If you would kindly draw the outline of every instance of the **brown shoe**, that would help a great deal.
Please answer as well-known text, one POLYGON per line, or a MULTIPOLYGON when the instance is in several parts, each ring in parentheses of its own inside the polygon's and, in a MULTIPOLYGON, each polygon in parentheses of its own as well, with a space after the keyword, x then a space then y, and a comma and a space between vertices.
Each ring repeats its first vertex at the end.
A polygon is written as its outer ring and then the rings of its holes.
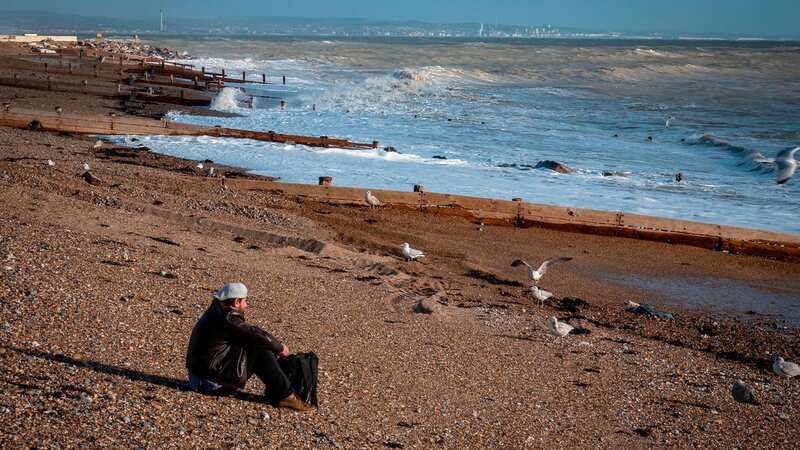
POLYGON ((279 408, 287 408, 302 412, 306 412, 313 411, 314 407, 303 401, 294 393, 279 401, 276 405, 279 408))

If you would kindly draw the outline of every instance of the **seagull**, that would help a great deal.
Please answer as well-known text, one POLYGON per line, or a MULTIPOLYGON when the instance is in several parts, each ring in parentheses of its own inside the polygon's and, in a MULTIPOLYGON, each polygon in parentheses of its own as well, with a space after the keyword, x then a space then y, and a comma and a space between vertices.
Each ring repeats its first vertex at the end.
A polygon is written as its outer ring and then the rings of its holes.
POLYGON ((97 140, 94 144, 93 148, 101 148, 103 144, 103 141, 101 140, 97 140))
POLYGON ((90 169, 90 167, 88 163, 84 163, 83 168, 85 171, 89 171, 90 169))
POLYGON ((751 387, 746 384, 741 380, 737 379, 735 383, 732 385, 731 392, 734 399, 738 402, 743 403, 747 403, 755 405, 759 404, 755 397, 754 393, 751 387))
POLYGON ((201 163, 198 163, 196 166, 197 169, 202 170, 204 167, 205 166, 201 163))
POLYGON ((665 128, 669 128, 671 127, 671 123, 675 120, 674 116, 670 115, 671 116, 668 116, 665 122, 665 128))
POLYGON ((54 167, 56 165, 54 161, 49 159, 47 161, 47 165, 51 167, 54 167))
POLYGON ((773 370, 776 374, 785 376, 791 378, 800 375, 800 365, 792 362, 787 362, 781 357, 777 357, 773 362, 773 370))
POLYGON ((370 208, 376 207, 381 205, 381 203, 378 199, 378 198, 373 195, 372 195, 371 191, 366 191, 365 195, 365 199, 368 204, 370 205, 370 208))
POLYGON ((563 322, 559 322, 555 316, 548 317, 548 328, 551 334, 559 337, 563 337, 569 334, 575 327, 563 322))
POLYGON ((55 111, 58 115, 62 115, 61 114, 63 110, 62 107, 58 106, 56 108, 55 106, 55 111))
POLYGON ((800 147, 796 147, 791 149, 785 149, 777 154, 774 161, 776 166, 776 180, 778 184, 786 183, 793 175, 797 169, 798 163, 794 158, 795 153, 800 149, 800 147))
POLYGON ((215 168, 212 166, 213 167, 209 167, 208 171, 208 175, 210 176, 214 176, 215 172, 215 168))
POLYGON ((425 256, 423 252, 419 250, 410 247, 410 245, 406 242, 401 246, 402 252, 406 259, 407 260, 415 260, 420 257, 424 257, 425 256))
POLYGON ((555 258, 544 261, 536 270, 529 264, 523 260, 519 259, 512 262, 511 266, 516 267, 521 265, 525 265, 527 267, 529 276, 531 278, 533 285, 536 285, 546 272, 549 265, 557 262, 564 261, 569 261, 573 259, 570 257, 558 257, 560 258, 555 258))
POLYGON ((553 293, 539 288, 535 285, 531 285, 530 289, 532 294, 534 298, 536 298, 539 302, 540 307, 543 306, 545 301, 550 298, 553 297, 553 293))

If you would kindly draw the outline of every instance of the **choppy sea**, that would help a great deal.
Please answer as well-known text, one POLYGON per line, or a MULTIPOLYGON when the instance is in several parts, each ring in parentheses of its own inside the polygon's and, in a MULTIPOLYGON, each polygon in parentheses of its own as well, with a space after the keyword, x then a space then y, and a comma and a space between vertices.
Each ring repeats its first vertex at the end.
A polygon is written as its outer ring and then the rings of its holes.
POLYGON ((780 42, 551 40, 486 40, 263 38, 177 38, 157 42, 171 48, 187 49, 196 58, 185 62, 214 71, 223 67, 237 77, 244 70, 254 81, 266 72, 270 85, 231 85, 219 94, 211 108, 239 113, 242 117, 216 118, 172 114, 173 119, 189 123, 344 138, 362 142, 380 141, 380 150, 359 151, 203 137, 148 137, 143 144, 160 153, 233 165, 290 182, 315 183, 320 175, 333 176, 335 185, 410 190, 413 184, 424 184, 431 191, 507 199, 519 196, 531 202, 628 212, 779 231, 800 232, 800 174, 784 185, 776 185, 772 157, 783 148, 800 145, 800 43, 780 42), (531 167, 541 160, 555 160, 576 170, 568 175, 531 167), (255 97, 252 107, 242 102, 239 86, 255 97), (385 146, 395 147, 397 152, 384 152, 385 146))

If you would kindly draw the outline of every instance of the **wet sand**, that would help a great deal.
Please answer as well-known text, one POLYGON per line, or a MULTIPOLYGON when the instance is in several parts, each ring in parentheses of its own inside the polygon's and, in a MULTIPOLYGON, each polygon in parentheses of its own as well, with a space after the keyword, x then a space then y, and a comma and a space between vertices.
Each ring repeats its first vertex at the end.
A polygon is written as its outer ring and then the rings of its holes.
MULTIPOLYGON (((659 243, 531 228, 488 226, 482 231, 464 219, 394 209, 336 205, 282 195, 278 190, 234 190, 195 169, 193 162, 109 144, 95 150, 93 138, 0 128, 0 332, 0 385, 0 443, 4 448, 132 446, 367 448, 517 448, 786 447, 800 436, 797 425, 799 390, 796 381, 777 377, 769 368, 773 355, 796 361, 800 355, 800 336, 792 325, 800 298, 800 264, 659 243), (190 330, 216 288, 226 281, 243 281, 253 296, 247 319, 272 331, 294 352, 315 350, 320 358, 320 409, 314 414, 294 414, 259 402, 260 382, 250 381, 247 396, 212 398, 184 391, 184 353, 190 330), (572 256, 574 260, 552 268, 540 284, 559 298, 540 309, 524 290, 526 272, 509 266, 516 257, 537 262, 552 256, 572 256), (671 322, 643 318, 623 310, 625 300, 652 303, 677 315, 671 322), (551 314, 591 332, 558 339, 547 334, 544 321, 551 314), (734 403, 728 388, 739 377, 755 388, 761 406, 734 403), (429 255, 419 262, 404 262, 397 246, 406 241, 429 255), (100 182, 90 185, 80 177, 85 162, 100 182), (418 301, 433 308, 432 315, 413 312, 418 301)), ((0 87, 0 99, 46 103, 52 94, 0 87)), ((115 104, 91 98, 63 98, 65 108, 115 108, 115 104)))

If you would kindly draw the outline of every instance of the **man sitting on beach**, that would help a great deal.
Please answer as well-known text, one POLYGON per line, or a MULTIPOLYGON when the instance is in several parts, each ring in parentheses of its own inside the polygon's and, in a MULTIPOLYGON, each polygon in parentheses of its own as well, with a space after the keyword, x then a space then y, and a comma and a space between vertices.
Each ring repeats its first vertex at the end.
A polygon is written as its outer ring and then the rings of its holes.
POLYGON ((295 394, 289 380, 278 364, 277 358, 286 358, 290 351, 271 334, 256 326, 245 323, 244 311, 247 307, 247 287, 241 283, 228 283, 215 293, 212 303, 195 325, 191 335, 186 357, 186 365, 189 375, 189 388, 195 391, 216 395, 228 393, 244 388, 248 379, 255 373, 266 386, 265 396, 269 402, 277 406, 302 411, 311 411, 313 407, 304 402, 295 394))

